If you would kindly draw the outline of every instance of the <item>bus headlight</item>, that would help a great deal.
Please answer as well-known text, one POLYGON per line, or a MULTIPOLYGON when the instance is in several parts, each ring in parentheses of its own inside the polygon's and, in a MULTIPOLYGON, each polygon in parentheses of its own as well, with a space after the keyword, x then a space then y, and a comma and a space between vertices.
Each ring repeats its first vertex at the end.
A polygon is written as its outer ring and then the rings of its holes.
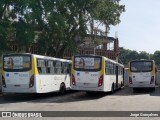
POLYGON ((76 85, 76 83, 74 75, 72 73, 72 85, 76 85))
POLYGON ((98 82, 98 87, 102 86, 103 84, 103 75, 101 75, 98 82))
POLYGON ((133 78, 129 77, 129 83, 132 84, 132 79, 133 78))
POLYGON ((34 76, 33 74, 30 78, 29 84, 29 88, 33 87, 34 85, 34 76))

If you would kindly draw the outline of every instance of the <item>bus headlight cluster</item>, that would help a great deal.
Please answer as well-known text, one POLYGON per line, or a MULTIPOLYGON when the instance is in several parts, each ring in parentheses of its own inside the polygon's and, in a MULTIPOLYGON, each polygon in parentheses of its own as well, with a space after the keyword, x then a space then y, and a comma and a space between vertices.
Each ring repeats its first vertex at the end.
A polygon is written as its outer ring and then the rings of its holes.
POLYGON ((30 88, 34 86, 34 76, 33 74, 30 78, 29 87, 30 88))

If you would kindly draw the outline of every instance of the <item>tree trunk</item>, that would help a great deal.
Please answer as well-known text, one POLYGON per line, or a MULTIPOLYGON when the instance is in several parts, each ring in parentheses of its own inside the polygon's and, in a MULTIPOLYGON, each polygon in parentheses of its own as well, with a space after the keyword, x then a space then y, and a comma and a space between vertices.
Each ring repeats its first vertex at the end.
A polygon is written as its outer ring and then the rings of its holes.
POLYGON ((93 18, 91 18, 90 27, 91 31, 91 35, 93 35, 94 26, 94 22, 93 18))
POLYGON ((7 7, 7 4, 5 4, 1 12, 0 13, 0 19, 2 19, 4 13, 7 7))

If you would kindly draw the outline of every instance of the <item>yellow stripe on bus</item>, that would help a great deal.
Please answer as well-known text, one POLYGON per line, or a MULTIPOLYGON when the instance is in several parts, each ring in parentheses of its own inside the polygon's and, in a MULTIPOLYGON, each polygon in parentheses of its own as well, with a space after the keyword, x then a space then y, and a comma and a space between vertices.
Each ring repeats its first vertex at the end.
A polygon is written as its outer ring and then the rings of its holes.
POLYGON ((37 75, 39 74, 37 68, 37 66, 36 57, 32 56, 32 68, 30 72, 30 75, 34 75, 32 74, 37 75))
MULTIPOLYGON (((73 64, 74 62, 72 62, 71 70, 71 72, 74 76, 75 72, 73 64)), ((73 61, 74 61, 74 57, 72 57, 72 61, 73 61)))
POLYGON ((100 76, 105 74, 105 67, 104 69, 105 65, 105 61, 103 57, 102 58, 102 67, 100 71, 100 76))

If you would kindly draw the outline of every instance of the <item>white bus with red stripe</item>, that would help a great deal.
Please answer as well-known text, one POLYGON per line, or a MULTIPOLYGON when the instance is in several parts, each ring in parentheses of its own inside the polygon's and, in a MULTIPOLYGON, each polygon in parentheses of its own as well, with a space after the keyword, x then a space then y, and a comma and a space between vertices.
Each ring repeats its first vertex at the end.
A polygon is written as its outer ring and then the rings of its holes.
POLYGON ((156 84, 155 83, 155 78, 156 68, 154 60, 133 60, 135 61, 131 61, 129 64, 129 68, 128 66, 129 70, 129 87, 132 87, 133 89, 140 88, 151 88, 155 89, 156 84))
POLYGON ((72 61, 72 69, 71 74, 72 78, 71 79, 71 88, 72 90, 76 90, 90 92, 94 91, 101 92, 108 92, 110 91, 114 92, 114 90, 115 90, 122 87, 124 82, 124 75, 123 77, 124 66, 121 64, 114 61, 103 56, 89 55, 76 55, 78 56, 73 56, 72 61))

